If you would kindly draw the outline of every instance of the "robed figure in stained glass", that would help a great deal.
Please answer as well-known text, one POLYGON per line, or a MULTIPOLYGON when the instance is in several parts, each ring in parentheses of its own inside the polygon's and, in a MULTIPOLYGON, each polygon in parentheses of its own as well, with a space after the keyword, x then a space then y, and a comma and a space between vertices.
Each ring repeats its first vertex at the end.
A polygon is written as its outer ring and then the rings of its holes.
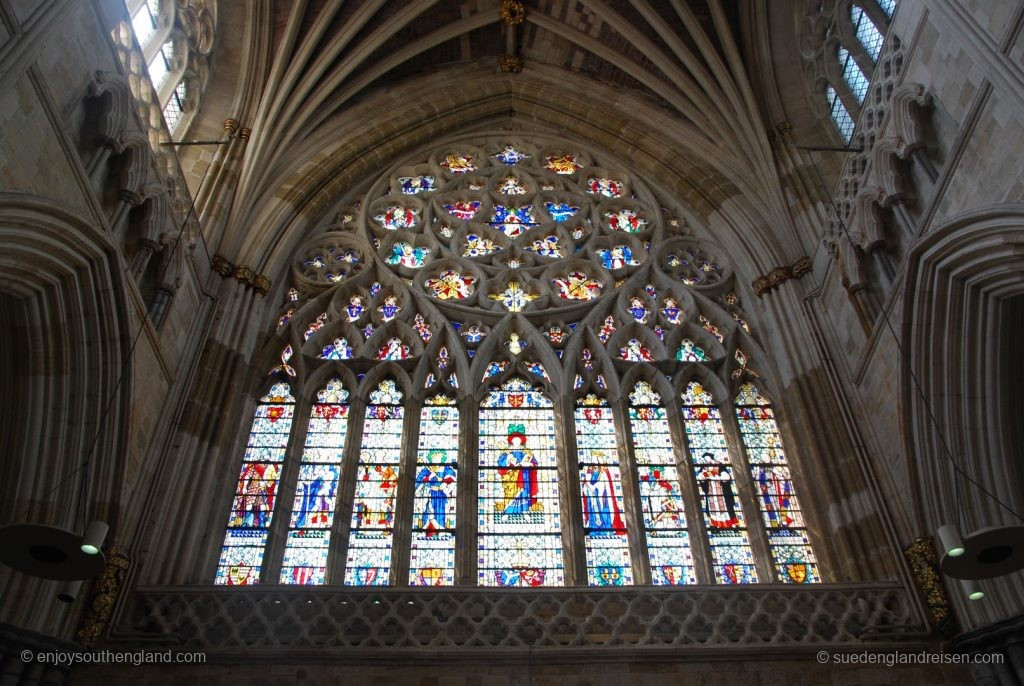
POLYGON ((299 503, 300 508, 296 515, 295 527, 316 526, 322 526, 326 524, 333 507, 339 475, 337 468, 332 466, 328 468, 330 480, 327 484, 322 476, 318 476, 311 482, 301 484, 301 499, 299 503))
POLYGON ((615 494, 613 478, 608 468, 597 465, 588 465, 585 470, 581 482, 582 487, 584 524, 588 529, 609 530, 624 533, 626 529, 615 494))
POLYGON ((424 497, 423 511, 419 514, 417 526, 431 532, 454 527, 454 522, 447 521, 447 515, 449 492, 455 482, 457 474, 454 468, 446 462, 444 450, 430 450, 427 458, 430 463, 422 466, 416 476, 416 484, 417 496, 424 497))
POLYGON ((241 494, 238 499, 238 503, 235 509, 236 517, 231 526, 264 528, 268 526, 270 513, 273 511, 276 486, 279 475, 278 466, 273 464, 257 463, 248 463, 239 479, 242 484, 241 494))
MULTIPOLYGON (((740 522, 736 512, 735 496, 733 491, 731 474, 727 470, 715 465, 709 465, 699 472, 699 484, 703 495, 704 505, 711 527, 717 529, 728 529, 737 526, 740 522)), ((715 459, 710 453, 705 453, 704 459, 715 459)))
POLYGON ((790 497, 791 491, 791 482, 787 477, 783 468, 775 467, 758 467, 757 472, 757 478, 758 488, 762 496, 765 512, 772 527, 789 528, 795 523, 791 513, 790 497))
POLYGON ((539 463, 532 451, 525 447, 526 441, 525 426, 521 424, 512 424, 508 430, 508 441, 509 449, 500 454, 497 461, 499 474, 502 482, 503 500, 495 503, 495 510, 504 514, 520 514, 542 511, 543 507, 538 498, 538 487, 535 470, 539 463))

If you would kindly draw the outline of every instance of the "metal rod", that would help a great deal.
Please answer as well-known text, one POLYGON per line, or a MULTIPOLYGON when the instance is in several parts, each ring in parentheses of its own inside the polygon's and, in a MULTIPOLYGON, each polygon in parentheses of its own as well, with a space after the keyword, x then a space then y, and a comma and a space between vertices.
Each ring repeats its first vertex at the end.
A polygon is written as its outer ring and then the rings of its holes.
POLYGON ((229 138, 224 140, 209 140, 187 141, 176 141, 160 142, 159 145, 164 146, 177 146, 200 145, 221 145, 229 142, 233 139, 229 138))
POLYGON ((796 145, 797 148, 810 151, 826 151, 849 152, 864 152, 864 147, 846 147, 824 146, 806 146, 796 145))

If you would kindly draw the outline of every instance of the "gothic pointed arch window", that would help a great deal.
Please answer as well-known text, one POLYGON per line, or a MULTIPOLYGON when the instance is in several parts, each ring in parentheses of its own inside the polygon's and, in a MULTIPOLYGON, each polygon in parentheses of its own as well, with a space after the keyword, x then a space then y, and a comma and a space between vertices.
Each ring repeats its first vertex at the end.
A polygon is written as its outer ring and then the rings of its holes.
POLYGON ((851 3, 850 10, 850 20, 853 25, 856 37, 873 61, 877 62, 884 38, 874 23, 863 9, 857 5, 851 3))
POLYGON ((690 459, 697 482, 702 516, 710 547, 715 578, 718 583, 752 583, 759 580, 735 476, 735 469, 730 453, 720 412, 711 395, 698 381, 692 381, 686 387, 682 396, 683 418, 690 459))
POLYGON ((659 395, 647 381, 639 381, 629 396, 630 428, 640 494, 642 517, 651 572, 652 583, 656 585, 672 585, 697 583, 687 524, 681 477, 677 464, 666 410, 659 395))
POLYGON ((295 405, 290 386, 283 381, 272 385, 256 407, 241 469, 234 494, 226 533, 224 537, 214 583, 228 585, 248 585, 259 583, 269 531, 277 500, 278 488, 292 426, 295 405))
POLYGON ((212 0, 125 0, 130 24, 139 48, 157 100, 169 131, 174 135, 187 114, 196 111, 203 84, 209 73, 209 63, 216 23, 216 3, 212 0))
POLYGON ((742 384, 735 402, 735 410, 755 489, 763 524, 767 531, 770 550, 776 573, 783 582, 797 583, 820 581, 816 559, 810 545, 803 516, 795 491, 771 402, 751 382, 742 384))
POLYGON ((578 400, 575 410, 575 427, 588 584, 599 586, 633 585, 633 574, 623 501, 622 473, 618 451, 614 416, 606 400, 591 392, 578 400))
POLYGON ((824 40, 811 65, 815 86, 823 94, 829 115, 845 142, 850 143, 868 93, 875 64, 879 62, 891 18, 896 6, 895 0, 852 0, 848 3, 819 4, 814 6, 812 20, 807 26, 826 24, 829 28, 824 33, 825 39, 806 37, 812 42, 824 40))
POLYGON ((419 433, 414 480, 415 484, 409 581, 410 585, 439 586, 452 586, 455 582, 456 514, 460 429, 458 408, 454 398, 444 394, 437 394, 426 400, 420 414, 419 433))
POLYGON ((855 60, 850 52, 844 46, 839 46, 837 56, 841 69, 843 77, 851 92, 859 104, 863 104, 869 85, 869 80, 855 60))
POLYGON ((478 577, 480 585, 508 587, 558 586, 565 584, 557 471, 558 461, 553 403, 543 391, 535 388, 526 378, 514 376, 487 393, 480 406, 479 423, 478 478, 479 486, 478 577))
POLYGON ((348 394, 339 378, 333 377, 318 393, 310 414, 290 519, 280 577, 281 584, 323 584, 329 559, 331 537, 342 467, 348 416, 348 394))
POLYGON ((674 199, 658 196, 639 178, 609 160, 558 140, 514 141, 487 136, 449 144, 397 167, 336 211, 299 249, 262 357, 274 385, 259 401, 217 566, 216 583, 289 585, 546 587, 820 582, 822 577, 771 405, 752 366, 766 362, 727 255, 701 226, 684 226, 674 199))
POLYGON ((396 501, 401 465, 404 431, 404 418, 403 395, 393 378, 385 378, 370 392, 363 425, 362 437, 356 469, 356 483, 344 584, 356 586, 388 585, 390 581, 396 501))

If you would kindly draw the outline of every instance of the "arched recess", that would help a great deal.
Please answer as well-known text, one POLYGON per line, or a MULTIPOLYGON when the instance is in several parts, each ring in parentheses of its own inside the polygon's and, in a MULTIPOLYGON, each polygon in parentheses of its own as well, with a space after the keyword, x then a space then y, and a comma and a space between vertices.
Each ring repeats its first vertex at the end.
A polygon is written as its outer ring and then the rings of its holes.
MULTIPOLYGON (((131 378, 117 381, 124 368, 130 334, 127 293, 116 246, 97 224, 49 200, 22 193, 1 192, 0 203, 0 311, 6 332, 0 341, 0 448, 4 457, 0 471, 0 521, 46 524, 81 531, 91 518, 101 518, 111 524, 110 540, 116 539, 122 507, 133 480, 126 463, 131 378)), ((0 595, 11 600, 4 620, 25 629, 58 635, 72 627, 73 613, 55 611, 56 582, 45 582, 0 565, 0 595)))
MULTIPOLYGON (((1019 458, 1024 450, 1019 429, 1020 349, 1024 295, 1024 204, 1002 204, 958 216, 924 237, 909 254, 903 300, 904 313, 901 336, 906 350, 901 372, 901 395, 908 484, 914 484, 918 530, 910 534, 928 536, 944 523, 957 523, 959 502, 961 528, 966 532, 1002 524, 1022 523, 954 470, 946 445, 960 469, 1017 512, 1024 512, 1024 469, 1019 458), (911 374, 918 380, 922 397, 911 374)), ((1018 612, 1024 600, 1019 574, 985 583, 987 603, 963 605, 960 594, 952 594, 965 629, 989 624, 1018 612)))

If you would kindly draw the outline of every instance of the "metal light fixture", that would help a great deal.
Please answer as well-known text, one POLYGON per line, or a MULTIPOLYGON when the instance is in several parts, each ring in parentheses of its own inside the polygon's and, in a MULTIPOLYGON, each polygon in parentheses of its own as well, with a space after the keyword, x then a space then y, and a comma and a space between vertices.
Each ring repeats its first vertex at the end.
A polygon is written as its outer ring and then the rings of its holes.
POLYGON ((103 542, 109 529, 108 523, 98 520, 91 522, 82 537, 82 541, 80 547, 81 551, 89 555, 98 555, 102 546, 103 542))
POLYGON ((57 596, 58 600, 69 604, 74 602, 77 598, 82 586, 83 580, 67 581, 58 593, 57 596))
POLYGON ((964 555, 965 549, 962 540, 957 530, 953 525, 946 524, 939 527, 937 531, 937 536, 943 553, 951 557, 958 557, 964 555))
POLYGON ((1024 525, 985 528, 970 534, 963 541, 964 554, 956 556, 947 551, 941 560, 940 565, 943 572, 951 577, 963 580, 987 579, 1007 575, 1024 569, 1024 525))
POLYGON ((66 581, 87 579, 97 575, 104 569, 105 559, 102 553, 88 554, 82 550, 82 537, 77 533, 54 526, 30 524, 13 524, 0 529, 0 561, 17 570, 41 578, 66 581))
POLYGON ((978 582, 972 579, 961 579, 960 582, 964 594, 972 601, 977 601, 982 599, 985 595, 978 582))

